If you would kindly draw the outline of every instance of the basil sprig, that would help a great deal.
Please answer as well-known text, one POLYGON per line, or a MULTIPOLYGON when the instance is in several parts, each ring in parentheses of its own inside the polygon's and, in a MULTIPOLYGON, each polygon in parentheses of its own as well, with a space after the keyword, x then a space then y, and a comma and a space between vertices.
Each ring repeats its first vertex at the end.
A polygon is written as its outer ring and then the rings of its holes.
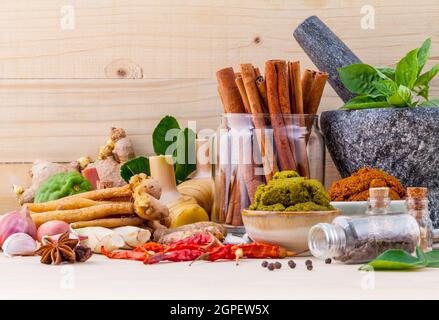
MULTIPOLYGON (((196 170, 196 149, 195 147, 196 133, 192 130, 188 128, 181 129, 177 120, 171 116, 165 116, 158 124, 153 132, 152 136, 154 152, 158 155, 173 155, 174 159, 174 167, 176 179, 176 183, 178 184, 186 180, 191 173, 196 170)), ((128 161, 121 166, 121 176, 127 183, 132 176, 141 173, 150 174, 149 158, 141 156, 128 161)))
POLYGON ((342 82, 348 90, 358 95, 345 104, 342 108, 351 110, 375 108, 400 107, 433 106, 439 106, 439 100, 429 100, 429 84, 434 77, 439 73, 439 63, 434 65, 432 69, 424 73, 422 71, 425 65, 428 60, 431 48, 431 39, 427 39, 420 48, 415 49, 406 54, 406 56, 399 61, 395 68, 383 67, 375 67, 365 64, 355 64, 343 67, 338 69, 339 75, 342 82), (424 101, 414 99, 413 95, 425 99, 424 101))

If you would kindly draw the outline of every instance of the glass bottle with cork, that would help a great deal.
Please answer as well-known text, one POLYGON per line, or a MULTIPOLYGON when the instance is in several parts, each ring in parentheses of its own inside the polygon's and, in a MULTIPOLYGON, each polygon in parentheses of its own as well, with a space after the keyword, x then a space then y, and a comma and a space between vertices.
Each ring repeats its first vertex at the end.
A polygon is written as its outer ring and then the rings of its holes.
POLYGON ((407 190, 407 194, 406 205, 408 213, 414 217, 417 221, 419 225, 420 229, 420 245, 421 249, 425 252, 433 250, 433 225, 431 220, 429 211, 428 206, 428 189, 421 187, 408 187, 407 190))
POLYGON ((416 220, 412 215, 405 213, 391 213, 389 209, 390 202, 389 195, 389 188, 371 188, 369 191, 369 200, 366 215, 349 217, 343 216, 336 217, 331 224, 325 223, 318 224, 311 228, 309 235, 309 247, 311 252, 315 257, 323 259, 330 258, 347 263, 364 263, 372 260, 385 251, 391 249, 402 249, 413 254, 420 242, 420 229, 416 220))

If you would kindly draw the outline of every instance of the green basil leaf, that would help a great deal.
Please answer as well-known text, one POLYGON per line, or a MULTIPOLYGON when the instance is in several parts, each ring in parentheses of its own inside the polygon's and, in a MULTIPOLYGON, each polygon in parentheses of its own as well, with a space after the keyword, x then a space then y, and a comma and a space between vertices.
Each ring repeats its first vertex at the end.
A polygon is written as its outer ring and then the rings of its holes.
POLYGON ((426 257, 428 262, 427 267, 435 268, 439 268, 439 249, 436 249, 429 252, 426 252, 425 255, 426 257))
POLYGON ((402 85, 400 85, 395 93, 391 96, 387 98, 387 102, 391 105, 398 107, 406 107, 411 106, 412 102, 412 93, 410 89, 402 85))
POLYGON ((149 159, 146 157, 140 156, 126 162, 121 166, 120 173, 121 177, 123 178, 125 182, 129 183, 130 178, 135 175, 137 174, 144 173, 150 176, 150 170, 149 159))
POLYGON ((195 171, 196 167, 196 134, 192 129, 186 128, 181 131, 177 138, 177 147, 174 152, 175 164, 175 173, 176 179, 178 184, 186 180, 191 173, 195 171))
POLYGON ((411 89, 413 88, 417 79, 418 73, 418 61, 417 57, 419 49, 415 49, 410 51, 406 56, 399 61, 396 67, 395 80, 398 85, 403 85, 411 89))
POLYGON ((395 70, 394 68, 386 67, 377 67, 376 70, 380 73, 385 76, 385 77, 382 76, 381 76, 384 80, 385 78, 386 77, 389 78, 391 80, 395 80, 395 70))
POLYGON ((419 76, 429 57, 431 46, 431 38, 427 38, 419 49, 417 57, 418 63, 418 76, 419 76))
POLYGON ((371 66, 366 64, 354 64, 352 65, 346 66, 338 69, 339 74, 342 82, 347 89, 353 93, 362 95, 379 96, 380 94, 376 89, 372 82, 380 80, 380 76, 377 70, 371 66))
POLYGON ((419 104, 420 107, 439 107, 439 99, 430 99, 432 100, 425 101, 419 104))
POLYGON ((373 83, 376 89, 382 94, 386 97, 389 97, 393 95, 397 92, 398 88, 398 87, 394 81, 390 80, 379 80, 381 81, 376 81, 373 83))
POLYGON ((356 103, 352 102, 351 104, 346 104, 340 109, 349 110, 355 110, 366 109, 379 108, 383 108, 390 107, 390 104, 386 101, 371 101, 369 102, 364 102, 356 103))
POLYGON ((417 93, 417 96, 420 96, 427 100, 429 99, 429 85, 422 85, 424 86, 419 86, 419 90, 415 92, 417 93))
POLYGON ((168 149, 172 144, 176 142, 178 134, 181 130, 177 120, 171 116, 165 116, 159 123, 153 132, 152 138, 153 140, 153 147, 156 155, 166 155, 168 149))
POLYGON ((415 87, 424 85, 428 85, 433 78, 439 73, 439 63, 438 63, 434 65, 430 71, 426 72, 417 78, 415 85, 415 87))
POLYGON ((403 250, 388 250, 381 254, 376 259, 361 267, 360 266, 360 270, 370 270, 371 266, 375 271, 384 270, 409 270, 426 267, 428 262, 425 256, 419 248, 417 248, 417 256, 415 257, 403 250))

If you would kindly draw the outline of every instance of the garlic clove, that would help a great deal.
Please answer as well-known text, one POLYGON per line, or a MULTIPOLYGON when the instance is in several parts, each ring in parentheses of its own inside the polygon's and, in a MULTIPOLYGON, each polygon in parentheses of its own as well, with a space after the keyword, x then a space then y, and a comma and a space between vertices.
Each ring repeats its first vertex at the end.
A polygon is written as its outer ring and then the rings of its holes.
POLYGON ((32 237, 25 233, 16 233, 9 236, 4 242, 2 248, 4 253, 6 257, 21 256, 25 256, 34 255, 34 253, 37 248, 37 243, 32 237))
POLYGON ((107 235, 100 239, 100 240, 95 247, 94 250, 95 253, 101 253, 101 247, 104 247, 105 251, 110 252, 123 248, 125 244, 124 239, 119 235, 115 233, 113 233, 107 235))
POLYGON ((113 231, 121 236, 124 240, 126 245, 125 244, 124 248, 128 249, 144 245, 144 244, 150 240, 151 236, 151 232, 148 230, 132 226, 123 226, 125 227, 120 227, 113 229, 113 231))

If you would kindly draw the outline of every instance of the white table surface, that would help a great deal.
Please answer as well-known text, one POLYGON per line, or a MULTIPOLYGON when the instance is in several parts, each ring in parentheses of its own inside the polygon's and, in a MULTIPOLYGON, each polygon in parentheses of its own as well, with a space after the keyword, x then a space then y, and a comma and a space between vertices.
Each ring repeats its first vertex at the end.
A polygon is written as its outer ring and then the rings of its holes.
POLYGON ((357 266, 334 263, 328 266, 322 261, 313 259, 314 270, 310 271, 306 270, 305 263, 306 258, 294 258, 297 265, 296 269, 290 269, 287 264, 287 260, 281 260, 283 265, 281 270, 269 271, 260 266, 262 260, 243 260, 238 267, 232 262, 197 262, 189 268, 188 263, 166 263, 155 265, 144 265, 140 261, 112 260, 95 254, 89 261, 72 265, 50 266, 41 264, 38 257, 0 257, 0 299, 195 299, 383 299, 408 299, 439 298, 439 269, 426 269, 409 272, 359 272, 357 266))

